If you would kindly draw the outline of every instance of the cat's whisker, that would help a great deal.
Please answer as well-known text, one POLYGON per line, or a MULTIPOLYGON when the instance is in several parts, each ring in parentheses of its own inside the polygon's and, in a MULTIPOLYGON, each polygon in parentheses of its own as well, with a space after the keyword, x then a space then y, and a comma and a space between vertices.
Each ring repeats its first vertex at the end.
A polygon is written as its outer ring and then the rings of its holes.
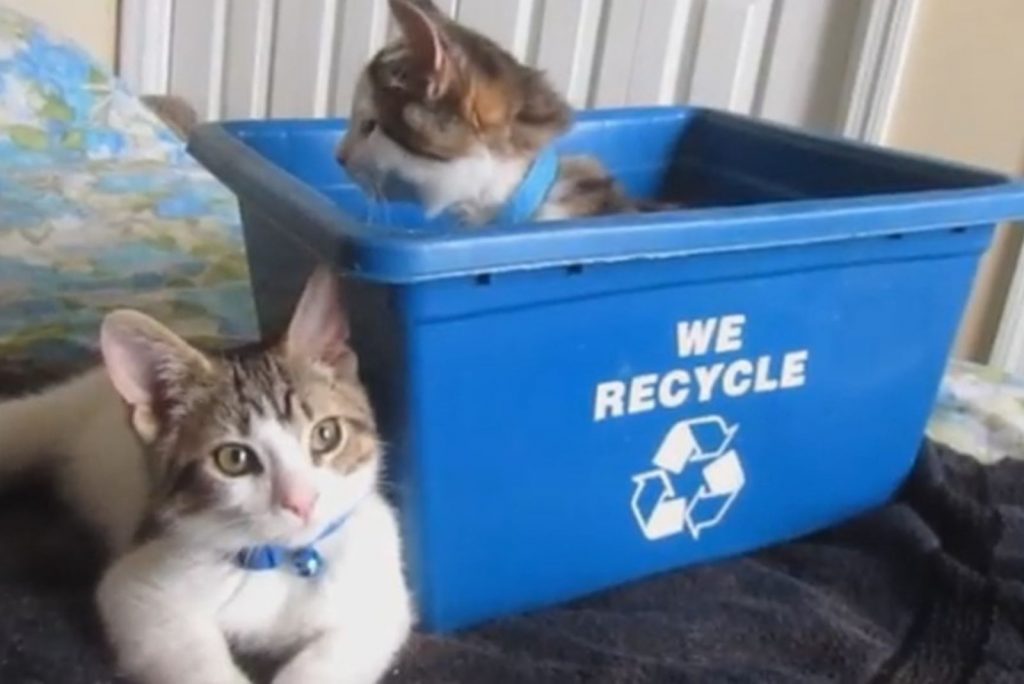
POLYGON ((384 477, 378 477, 378 489, 384 492, 394 493, 398 492, 398 483, 384 477))
POLYGON ((241 517, 224 520, 206 521, 201 525, 196 525, 187 520, 171 521, 169 531, 185 536, 198 548, 209 548, 224 545, 225 540, 230 540, 235 537, 246 538, 251 529, 250 521, 241 517))
POLYGON ((384 214, 380 225, 387 227, 391 227, 390 205, 380 184, 375 178, 370 178, 369 183, 374 199, 375 206, 384 214))
MULTIPOLYGON (((223 605, 229 605, 235 601, 238 597, 242 595, 244 591, 250 584, 254 575, 250 572, 243 572, 240 579, 229 596, 223 603, 223 605)), ((252 559, 252 555, 255 551, 251 546, 244 551, 244 557, 243 565, 248 565, 252 559)), ((231 568, 228 572, 233 572, 235 568, 231 568)))

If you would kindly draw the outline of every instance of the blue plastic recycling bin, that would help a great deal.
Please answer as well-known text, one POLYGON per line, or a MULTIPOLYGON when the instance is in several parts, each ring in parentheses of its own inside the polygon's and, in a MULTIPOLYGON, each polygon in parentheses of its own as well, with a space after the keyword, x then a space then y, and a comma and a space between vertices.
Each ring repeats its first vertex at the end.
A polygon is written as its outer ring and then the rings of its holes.
POLYGON ((263 332, 281 331, 316 259, 330 261, 346 276, 356 349, 390 450, 388 474, 400 505, 409 571, 424 626, 441 631, 564 600, 661 571, 757 549, 834 524, 886 500, 905 478, 913 462, 976 267, 998 221, 1024 214, 1024 187, 999 175, 810 134, 726 114, 689 107, 583 112, 559 149, 596 155, 633 194, 683 202, 679 211, 608 216, 542 224, 436 229, 404 222, 402 208, 370 204, 336 164, 332 151, 346 123, 338 119, 215 123, 196 130, 190 148, 240 199, 254 291, 263 332))

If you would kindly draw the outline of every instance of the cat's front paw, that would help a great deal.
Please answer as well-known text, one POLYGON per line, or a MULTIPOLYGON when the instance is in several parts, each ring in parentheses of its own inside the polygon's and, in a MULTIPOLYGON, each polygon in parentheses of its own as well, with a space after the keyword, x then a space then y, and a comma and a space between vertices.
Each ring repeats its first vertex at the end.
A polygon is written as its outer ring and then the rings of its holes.
POLYGON ((253 684, 252 680, 238 669, 198 671, 192 668, 179 664, 176 668, 170 668, 165 665, 149 668, 138 668, 124 671, 129 681, 139 682, 139 684, 179 684, 184 681, 190 684, 253 684))
POLYGON ((283 668, 273 680, 272 684, 376 684, 381 678, 383 669, 378 662, 363 662, 359 657, 333 657, 329 655, 312 652, 299 653, 301 654, 283 668))
MULTIPOLYGON (((203 682, 208 682, 208 684, 253 684, 252 680, 240 671, 235 672, 207 680, 204 679, 203 682)), ((190 678, 189 681, 198 683, 199 680, 195 680, 190 678)))
MULTIPOLYGON (((312 667, 302 664, 294 663, 284 668, 273 680, 271 684, 338 684, 342 681, 337 673, 331 673, 325 668, 312 667)), ((354 680, 344 679, 345 684, 357 684, 354 680)), ((358 684, 373 684, 375 680, 366 680, 358 684)))

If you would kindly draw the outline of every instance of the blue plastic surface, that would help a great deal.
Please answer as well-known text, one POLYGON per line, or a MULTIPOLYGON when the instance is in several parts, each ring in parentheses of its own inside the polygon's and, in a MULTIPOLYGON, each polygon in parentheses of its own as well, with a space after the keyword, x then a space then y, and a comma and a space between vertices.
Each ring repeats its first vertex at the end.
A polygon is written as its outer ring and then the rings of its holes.
POLYGON ((356 347, 393 459, 389 475, 399 495, 408 561, 424 625, 443 630, 558 601, 660 571, 754 549, 830 525, 884 501, 901 482, 912 463, 970 284, 995 222, 1024 214, 1024 189, 998 175, 809 135, 713 112, 684 108, 585 113, 560 147, 595 154, 636 194, 686 201, 683 211, 474 230, 424 228, 410 207, 391 208, 383 223, 334 163, 332 150, 343 124, 337 121, 252 122, 205 126, 195 134, 191 149, 240 196, 261 326, 268 334, 282 328, 315 259, 328 259, 346 274, 356 347))

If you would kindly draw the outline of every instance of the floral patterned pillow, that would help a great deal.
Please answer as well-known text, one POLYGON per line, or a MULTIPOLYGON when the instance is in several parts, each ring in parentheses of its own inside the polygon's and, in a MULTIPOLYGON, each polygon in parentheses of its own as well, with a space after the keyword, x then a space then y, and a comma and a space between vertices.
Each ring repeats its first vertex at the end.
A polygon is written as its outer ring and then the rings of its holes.
POLYGON ((237 201, 230 191, 185 152, 184 143, 131 93, 81 49, 13 11, 0 7, 0 365, 72 362, 93 350, 102 315, 112 308, 133 307, 150 313, 185 335, 227 342, 253 339, 256 328, 237 201))
POLYGON ((117 158, 133 158, 178 162, 185 157, 180 141, 141 102, 80 47, 51 33, 44 27, 9 9, 0 7, 0 167, 44 166, 78 161, 117 158))

